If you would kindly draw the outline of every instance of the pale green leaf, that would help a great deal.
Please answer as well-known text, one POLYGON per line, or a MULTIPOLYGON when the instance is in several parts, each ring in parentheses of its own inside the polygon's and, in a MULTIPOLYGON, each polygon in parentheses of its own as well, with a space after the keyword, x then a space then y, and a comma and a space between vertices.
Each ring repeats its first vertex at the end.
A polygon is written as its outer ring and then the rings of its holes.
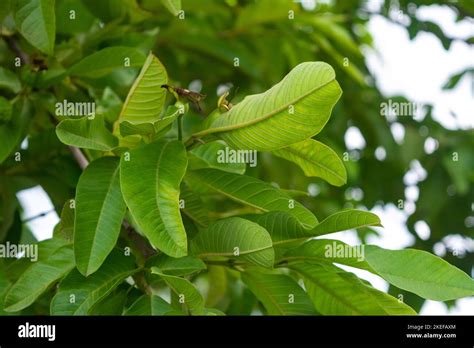
POLYGON ((167 73, 164 67, 157 57, 150 53, 147 58, 139 74, 129 92, 119 117, 119 122, 123 121, 127 121, 133 124, 152 122, 159 120, 161 112, 163 108, 166 96, 166 90, 160 86, 167 84, 168 78, 167 73))
POLYGON ((201 137, 205 135, 215 133, 236 149, 245 149, 263 151, 270 151, 285 147, 309 138, 320 132, 327 122, 334 106, 341 94, 341 90, 335 78, 335 73, 332 67, 322 62, 307 62, 298 65, 277 84, 265 92, 260 94, 248 96, 229 111, 216 118, 209 129, 196 133, 195 136, 201 137))
POLYGON ((266 310, 268 315, 312 315, 316 314, 314 307, 310 299, 303 289, 289 276, 281 274, 266 274, 261 272, 251 271, 242 273, 242 279, 244 282, 262 303, 266 310))
POLYGON ((54 50, 56 25, 55 10, 55 0, 15 0, 15 13, 14 18, 18 29, 22 35, 28 42, 41 51, 46 54, 51 55, 54 50))
POLYGON ((220 220, 212 224, 206 229, 198 233, 191 243, 192 252, 197 256, 201 258, 230 258, 269 268, 273 268, 274 254, 271 238, 267 231, 256 223, 237 217, 234 217, 220 220))
POLYGON ((335 186, 341 186, 345 184, 347 180, 347 175, 343 163, 336 153, 329 147, 318 141, 311 139, 306 140, 274 151, 272 153, 277 156, 293 162, 300 166, 306 176, 313 177, 320 177, 335 186))
POLYGON ((180 184, 186 170, 187 164, 186 152, 182 143, 177 141, 166 142, 162 141, 146 145, 129 151, 129 156, 122 156, 120 167, 121 185, 123 195, 131 214, 138 225, 154 247, 173 257, 181 257, 187 255, 187 239, 180 213, 179 204, 180 184))
POLYGON ((388 250, 372 245, 365 246, 365 255, 366 261, 374 270, 378 274, 386 280, 397 287, 414 293, 424 298, 439 301, 446 301, 470 296, 474 296, 474 281, 469 275, 440 258, 425 251, 412 249, 398 250, 388 250))
POLYGON ((195 171, 191 171, 187 173, 187 178, 222 194, 233 200, 260 210, 264 212, 273 211, 284 211, 292 215, 305 227, 311 228, 315 226, 318 222, 315 216, 301 204, 271 185, 253 177, 226 172, 214 169, 200 169, 195 171))
MULTIPOLYGON (((244 174, 246 169, 246 163, 238 161, 238 152, 243 150, 233 150, 220 141, 215 141, 200 146, 192 150, 188 153, 189 159, 189 165, 191 170, 206 168, 213 168, 237 174, 244 174)), ((254 155, 255 166, 257 159, 257 155, 255 151, 254 155)), ((247 155, 240 156, 245 159, 246 157, 247 155)))
POLYGON ((311 234, 314 236, 318 236, 327 234, 370 226, 382 226, 381 222, 378 216, 370 212, 350 209, 351 210, 344 210, 333 214, 323 220, 313 229, 311 234))
POLYGON ((119 177, 119 159, 115 157, 104 157, 91 162, 79 179, 76 191, 76 202, 74 232, 74 249, 77 268, 83 275, 87 276, 95 272, 102 264, 114 247, 118 239, 123 218, 127 209, 121 193, 119 177))
POLYGON ((60 122, 56 128, 56 133, 58 137, 64 144, 83 148, 104 151, 110 151, 118 146, 118 139, 105 127, 104 120, 101 115, 97 115, 92 119, 85 117, 78 119, 67 119, 60 122))

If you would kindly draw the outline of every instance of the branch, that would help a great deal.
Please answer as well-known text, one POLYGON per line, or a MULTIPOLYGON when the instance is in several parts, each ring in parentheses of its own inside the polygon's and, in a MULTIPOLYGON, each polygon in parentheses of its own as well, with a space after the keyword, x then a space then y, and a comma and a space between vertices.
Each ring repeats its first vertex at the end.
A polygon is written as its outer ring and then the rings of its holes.
POLYGON ((72 153, 76 161, 79 165, 82 170, 83 170, 88 166, 89 162, 88 160, 79 148, 72 146, 68 146, 69 149, 72 153))

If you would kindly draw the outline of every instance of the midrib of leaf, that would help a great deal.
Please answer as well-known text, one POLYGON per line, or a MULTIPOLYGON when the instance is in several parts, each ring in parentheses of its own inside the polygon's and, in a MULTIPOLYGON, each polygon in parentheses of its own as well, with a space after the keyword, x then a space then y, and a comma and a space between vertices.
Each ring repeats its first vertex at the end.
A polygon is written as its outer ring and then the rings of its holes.
POLYGON ((254 284, 260 289, 275 306, 280 314, 284 315, 286 314, 284 310, 280 306, 274 299, 270 292, 268 292, 265 286, 261 286, 261 285, 257 279, 257 278, 252 276, 247 273, 247 277, 251 278, 254 280, 254 284))
POLYGON ((87 265, 87 274, 89 274, 90 260, 96 245, 97 233, 98 227, 103 218, 105 204, 104 204, 111 191, 111 188, 113 184, 115 176, 117 173, 119 169, 119 165, 117 165, 117 167, 114 172, 112 176, 112 180, 111 180, 107 189, 107 192, 102 205, 97 224, 94 233, 93 243, 90 252, 87 265))
MULTIPOLYGON (((258 123, 275 115, 281 112, 290 106, 298 102, 311 94, 333 82, 335 80, 334 78, 319 86, 312 89, 308 92, 297 98, 270 112, 269 113, 258 118, 243 122, 239 124, 232 125, 212 128, 207 129, 193 134, 194 137, 201 137, 210 134, 218 132, 223 132, 237 129, 242 128, 258 123)), ((221 115, 220 117, 224 117, 228 112, 221 115)), ((239 106, 237 104, 235 107, 239 106)))
POLYGON ((329 172, 340 179, 341 181, 345 182, 345 179, 331 169, 327 167, 322 165, 321 163, 313 161, 311 158, 306 158, 299 155, 298 152, 297 152, 291 148, 291 144, 290 146, 280 149, 286 151, 287 151, 291 153, 297 157, 302 159, 315 165, 329 172))

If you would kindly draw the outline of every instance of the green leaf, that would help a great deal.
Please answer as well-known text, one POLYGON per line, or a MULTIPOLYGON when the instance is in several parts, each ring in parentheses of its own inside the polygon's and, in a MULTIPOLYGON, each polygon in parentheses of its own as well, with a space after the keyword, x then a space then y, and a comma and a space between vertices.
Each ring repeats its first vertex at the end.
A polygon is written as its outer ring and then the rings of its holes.
POLYGON ((31 103, 27 101, 22 102, 18 102, 13 105, 13 116, 8 122, 0 123, 0 137, 2 144, 0 147, 0 164, 4 161, 20 143, 26 129, 32 113, 31 103))
POLYGON ((213 122, 210 128, 194 135, 200 137, 209 134, 216 133, 230 145, 235 148, 263 151, 271 151, 294 144, 311 137, 320 132, 330 117, 331 111, 341 94, 341 90, 335 78, 335 73, 332 67, 322 62, 307 62, 298 65, 280 82, 264 93, 248 96, 228 112, 224 113, 213 122))
POLYGON ((206 266, 203 261, 197 258, 190 256, 186 256, 179 258, 173 258, 163 254, 158 256, 153 260, 153 264, 157 270, 164 274, 178 276, 183 276, 195 273, 206 269, 206 266))
POLYGON ((204 300, 202 296, 192 283, 185 279, 174 276, 162 274, 158 268, 152 267, 152 273, 159 275, 165 282, 170 288, 173 293, 178 296, 179 301, 182 305, 184 312, 195 315, 200 315, 204 314, 204 300))
POLYGON ((169 106, 164 116, 152 123, 151 122, 135 124, 128 121, 124 121, 120 122, 120 134, 123 136, 133 135, 135 134, 147 136, 152 137, 155 139, 163 135, 177 118, 181 114, 178 108, 174 106, 169 106))
POLYGON ((474 296, 474 280, 465 273, 442 259, 425 251, 412 249, 398 250, 388 250, 372 245, 366 245, 365 255, 366 261, 377 273, 386 280, 397 287, 414 293, 424 298, 439 301, 446 301, 470 296, 474 296))
POLYGON ((311 228, 315 226, 318 222, 315 216, 301 204, 271 185, 253 177, 226 172, 214 169, 201 169, 187 173, 187 178, 222 194, 235 201, 251 206, 264 212, 273 211, 284 211, 292 215, 305 227, 311 228))
POLYGON ((161 1, 166 8, 175 16, 177 16, 181 10, 181 0, 161 0, 161 1))
POLYGON ((64 203, 63 208, 61 212, 60 220, 58 224, 54 230, 53 238, 62 239, 68 242, 73 242, 74 230, 75 209, 70 199, 64 203))
POLYGON ((13 107, 10 101, 4 97, 0 96, 0 122, 7 122, 11 120, 13 107))
POLYGON ((19 93, 21 89, 21 84, 19 79, 15 73, 10 70, 6 69, 7 68, 0 67, 0 88, 9 90, 14 93, 19 93))
POLYGON ((220 220, 212 224, 206 229, 198 233, 191 243, 192 252, 200 258, 220 258, 224 257, 239 260, 264 267, 273 268, 274 254, 271 238, 267 231, 256 223, 237 217, 233 217, 220 220))
POLYGON ((89 313, 95 303, 97 303, 103 299, 115 289, 119 284, 136 271, 132 256, 125 256, 123 252, 115 249, 108 257, 99 270, 87 278, 82 275, 75 269, 60 283, 58 291, 51 301, 51 315, 85 315, 89 313), (74 297, 74 303, 70 300, 74 297))
POLYGON ((140 67, 144 64, 146 57, 142 52, 135 48, 129 47, 107 47, 84 58, 69 69, 68 72, 71 75, 92 78, 99 78, 111 73, 121 68, 140 67))
POLYGON ((39 255, 40 261, 32 265, 22 274, 18 280, 10 289, 5 298, 5 310, 11 312, 18 311, 27 307, 37 300, 39 296, 52 286, 52 284, 62 278, 74 268, 74 260, 73 251, 71 246, 65 246, 58 249, 45 259, 43 255, 39 255))
POLYGON ((222 266, 209 265, 208 268, 207 277, 209 286, 205 302, 206 306, 211 307, 217 305, 225 296, 228 290, 228 277, 226 268, 222 266))
POLYGON ((159 60, 151 52, 147 58, 139 75, 136 79, 128 94, 119 117, 119 121, 127 121, 133 124, 152 122, 159 120, 166 96, 166 90, 160 86, 167 83, 168 77, 165 68, 159 60))
POLYGON ((314 307, 310 299, 303 289, 289 276, 281 274, 269 274, 254 271, 242 273, 242 279, 244 282, 262 303, 266 310, 268 315, 312 315, 316 314, 314 307))
POLYGON ((102 157, 89 164, 79 179, 76 191, 76 205, 74 229, 74 249, 77 268, 85 277, 94 273, 102 264, 114 247, 118 239, 123 218, 126 210, 126 206, 121 194, 119 176, 119 159, 114 157, 102 157))
POLYGON ((92 14, 100 19, 105 22, 108 22, 118 18, 124 16, 126 9, 126 5, 128 1, 120 0, 102 0, 98 1, 94 0, 82 0, 82 2, 92 14))
POLYGON ((180 183, 186 171, 187 165, 186 151, 182 143, 177 141, 166 142, 160 141, 131 150, 128 156, 123 156, 120 163, 121 186, 123 195, 131 214, 138 225, 154 247, 173 257, 181 257, 187 255, 187 238, 180 214, 179 205, 180 183))
POLYGON ((277 156, 293 162, 300 166, 306 176, 313 177, 320 177, 335 186, 341 186, 345 184, 347 180, 347 175, 343 163, 336 153, 329 147, 313 139, 307 139, 307 140, 273 151, 272 153, 277 156))
MULTIPOLYGON (((245 163, 235 162, 229 163, 225 162, 225 155, 226 151, 239 151, 231 149, 223 143, 219 141, 215 141, 200 146, 188 152, 190 169, 195 170, 205 168, 211 168, 220 169, 220 170, 238 174, 244 174, 246 169, 245 163)), ((257 160, 255 152, 255 161, 257 160)))
POLYGON ((208 213, 205 207, 203 202, 198 194, 192 191, 187 185, 183 184, 181 191, 180 200, 184 203, 184 207, 182 208, 182 212, 192 220, 202 227, 209 226, 209 218, 208 213))
POLYGON ((289 267, 299 273, 305 280, 305 286, 308 294, 312 300, 317 311, 324 315, 414 315, 417 313, 411 308, 397 299, 372 287, 354 275, 339 268, 328 264, 324 265, 315 263, 303 263, 299 262, 290 265, 289 267))
POLYGON ((60 122, 56 128, 56 133, 58 137, 64 144, 83 148, 104 151, 110 151, 118 146, 118 139, 105 127, 104 120, 101 115, 97 115, 92 119, 85 117, 78 119, 67 119, 60 122))
POLYGON ((15 14, 14 16, 17 28, 22 35, 28 42, 41 51, 46 54, 50 55, 54 52, 56 22, 55 15, 55 0, 17 0, 15 3, 15 14))
POLYGON ((143 295, 136 300, 125 313, 125 315, 135 316, 164 315, 174 311, 174 308, 167 302, 160 297, 156 295, 143 295))
POLYGON ((306 261, 316 261, 320 263, 337 263, 341 264, 366 270, 371 272, 377 274, 365 260, 365 245, 351 246, 338 240, 316 239, 312 239, 297 247, 286 251, 282 259, 288 262, 299 260, 306 261))
POLYGON ((331 215, 318 224, 312 231, 312 236, 318 236, 327 234, 370 226, 382 226, 378 216, 370 212, 358 210, 344 210, 339 212, 338 212, 331 215))

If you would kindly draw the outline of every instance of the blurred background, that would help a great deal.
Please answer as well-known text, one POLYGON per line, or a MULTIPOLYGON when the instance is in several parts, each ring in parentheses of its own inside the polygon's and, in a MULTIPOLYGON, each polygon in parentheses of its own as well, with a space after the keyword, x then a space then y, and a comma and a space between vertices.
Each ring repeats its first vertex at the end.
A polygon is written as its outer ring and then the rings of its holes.
MULTIPOLYGON (((58 31, 57 50, 64 50, 63 60, 73 62, 101 48, 111 46, 131 46, 153 51, 165 65, 173 84, 207 94, 203 107, 205 115, 214 109, 219 95, 230 89, 233 104, 250 94, 263 92, 277 82, 298 63, 305 61, 326 61, 334 67, 343 93, 326 127, 315 138, 330 146, 343 158, 348 172, 348 183, 341 187, 334 187, 317 178, 307 178, 297 166, 269 154, 259 154, 259 165, 246 171, 282 188, 303 191, 298 198, 321 219, 343 208, 351 207, 370 210, 379 215, 385 228, 368 228, 331 235, 350 244, 367 243, 393 249, 410 247, 430 251, 473 276, 474 252, 474 79, 474 2, 470 0, 451 1, 329 0, 257 0, 184 0, 181 14, 173 18, 157 1, 140 0, 132 11, 120 1, 107 1, 117 8, 116 14, 101 17, 100 7, 91 1, 56 0, 56 11, 58 31), (418 106, 407 113, 382 111, 386 104, 418 106), (81 21, 76 27, 67 26, 64 19, 72 5, 81 21), (76 54, 69 52, 73 46, 76 54)), ((23 175, 32 180, 15 193, 18 203, 12 211, 12 223, 2 225, 3 233, 19 227, 28 238, 42 240, 51 236, 64 202, 73 196, 79 170, 64 180, 64 165, 60 157, 41 163, 33 145, 40 140, 33 138, 22 141, 28 169, 23 175)), ((423 314, 474 314, 474 298, 444 303, 424 300, 412 294, 390 286, 380 278, 366 272, 345 267, 369 281, 377 288, 404 297, 404 301, 423 314)), ((108 92, 123 100, 138 70, 116 71, 102 81, 108 92)), ((202 116, 195 111, 187 117, 186 132, 191 133, 202 116)), ((105 91, 99 103, 106 105, 105 91)))

